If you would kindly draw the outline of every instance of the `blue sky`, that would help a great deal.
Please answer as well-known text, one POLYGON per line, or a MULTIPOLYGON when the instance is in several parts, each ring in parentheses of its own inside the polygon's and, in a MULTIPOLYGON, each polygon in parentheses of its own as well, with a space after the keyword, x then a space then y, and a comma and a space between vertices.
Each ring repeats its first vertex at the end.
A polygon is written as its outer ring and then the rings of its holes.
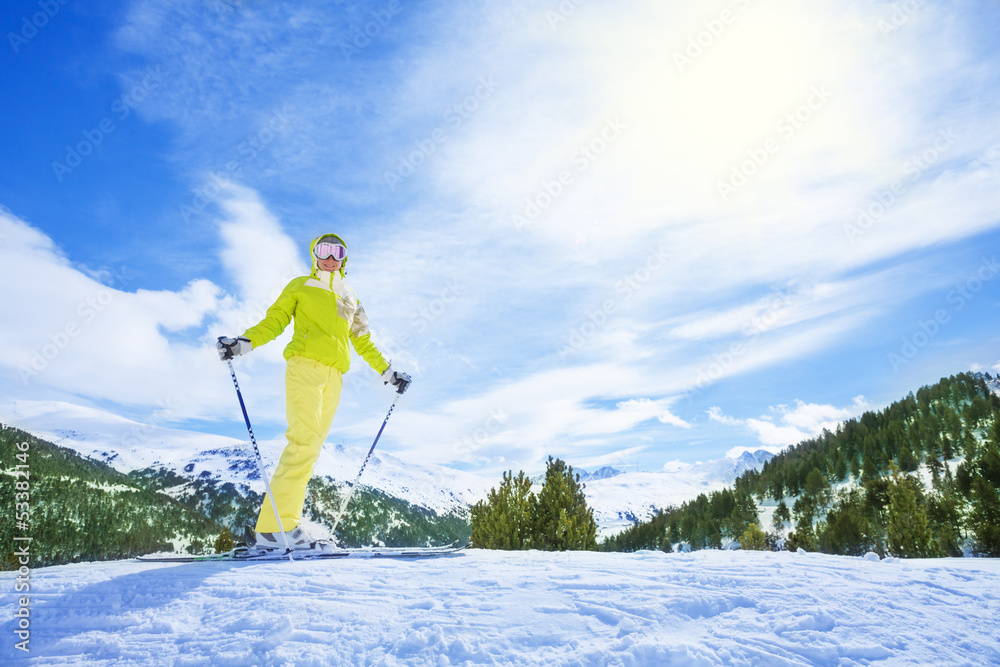
MULTIPOLYGON (((242 425, 227 373, 214 355, 213 340, 253 324, 288 279, 304 269, 309 238, 334 230, 350 243, 348 279, 367 309, 376 341, 416 381, 395 414, 383 446, 403 456, 490 474, 509 468, 538 472, 549 453, 584 468, 607 464, 656 471, 669 461, 709 460, 741 448, 780 448, 961 370, 997 371, 1000 214, 1000 96, 997 29, 1000 7, 990 3, 733 1, 636 4, 595 1, 281 3, 250 1, 15 2, 1 8, 4 127, 0 166, 0 401, 60 400, 160 424, 240 436, 242 425)), ((238 371, 258 435, 279 438, 283 425, 283 343, 279 340, 238 361, 238 371)), ((362 444, 373 436, 392 395, 356 358, 330 441, 362 444)))

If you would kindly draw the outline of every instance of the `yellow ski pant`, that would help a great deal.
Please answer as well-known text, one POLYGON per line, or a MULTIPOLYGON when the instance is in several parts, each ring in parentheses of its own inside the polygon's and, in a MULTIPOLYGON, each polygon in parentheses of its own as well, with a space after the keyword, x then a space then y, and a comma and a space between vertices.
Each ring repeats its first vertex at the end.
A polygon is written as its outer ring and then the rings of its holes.
MULTIPOLYGON (((341 396, 342 376, 339 370, 312 359, 296 355, 287 359, 286 376, 286 410, 288 425, 286 433, 287 444, 269 484, 281 518, 281 525, 285 531, 290 531, 300 523, 306 488, 331 426, 341 396)), ((256 525, 256 532, 279 532, 279 527, 269 498, 265 496, 256 525)))

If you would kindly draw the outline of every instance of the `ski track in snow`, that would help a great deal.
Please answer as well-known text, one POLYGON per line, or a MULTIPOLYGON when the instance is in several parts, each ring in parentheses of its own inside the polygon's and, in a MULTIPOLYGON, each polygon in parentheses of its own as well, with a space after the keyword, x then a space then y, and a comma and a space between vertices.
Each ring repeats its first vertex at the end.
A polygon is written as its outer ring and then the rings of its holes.
POLYGON ((1000 665, 1000 559, 871 560, 817 554, 709 551, 681 554, 646 552, 632 554, 468 551, 457 556, 424 560, 368 560, 256 563, 85 563, 32 570, 30 655, 14 649, 12 612, 17 602, 13 573, 2 573, 4 613, 0 662, 48 665, 436 665, 900 665, 1000 665))

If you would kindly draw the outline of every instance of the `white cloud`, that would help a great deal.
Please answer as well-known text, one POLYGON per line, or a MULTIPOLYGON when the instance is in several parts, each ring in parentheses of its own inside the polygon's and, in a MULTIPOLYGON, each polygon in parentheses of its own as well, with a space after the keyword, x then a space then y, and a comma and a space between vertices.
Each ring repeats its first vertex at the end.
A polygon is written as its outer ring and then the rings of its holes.
POLYGON ((794 407, 780 405, 773 409, 774 413, 784 422, 813 435, 820 433, 823 429, 834 430, 839 423, 844 420, 860 413, 868 406, 863 396, 858 396, 853 399, 852 405, 844 408, 839 408, 829 405, 806 404, 800 400, 795 402, 794 407))
POLYGON ((729 425, 738 425, 742 423, 741 421, 724 414, 719 406, 711 406, 707 412, 710 420, 729 425))
POLYGON ((787 425, 782 426, 765 419, 760 420, 751 418, 744 422, 747 427, 755 433, 762 445, 779 448, 798 443, 807 439, 809 435, 796 427, 787 425))
POLYGON ((519 466, 532 470, 549 454, 587 461, 602 460, 612 443, 632 439, 629 433, 641 423, 663 424, 664 434, 677 427, 688 428, 688 424, 671 413, 669 407, 674 399, 627 398, 615 401, 613 397, 626 395, 626 387, 638 388, 643 384, 633 370, 612 365, 583 368, 559 368, 488 388, 471 396, 448 400, 419 411, 400 410, 396 426, 407 436, 394 444, 400 450, 411 450, 436 461, 474 463, 488 470, 519 466), (595 405, 598 395, 612 405, 595 405))
MULTIPOLYGON (((258 321, 287 281, 302 271, 305 249, 296 248, 254 192, 235 186, 224 193, 219 203, 228 216, 219 222, 223 243, 219 254, 244 299, 228 295, 209 280, 195 278, 178 291, 128 290, 131 270, 125 266, 120 276, 98 274, 108 282, 98 282, 85 267, 74 267, 49 237, 6 211, 0 210, 0 280, 7 326, 0 328, 0 366, 6 376, 17 379, 15 397, 54 391, 58 397, 83 397, 87 401, 111 401, 141 412, 157 410, 169 403, 173 420, 211 419, 232 413, 232 386, 214 351, 215 336, 237 334, 258 321)), ((283 418, 282 344, 280 340, 241 364, 241 374, 261 381, 251 394, 266 408, 258 413, 264 419, 283 418)))
POLYGON ((782 405, 770 407, 770 414, 758 418, 738 419, 723 413, 720 407, 714 406, 707 411, 710 420, 730 426, 741 426, 755 434, 762 446, 756 448, 741 446, 730 449, 726 455, 732 457, 738 456, 744 452, 762 448, 775 453, 786 447, 820 435, 825 429, 833 433, 839 424, 864 412, 869 406, 863 396, 856 396, 850 406, 840 408, 830 405, 809 404, 797 399, 794 406, 782 405))
POLYGON ((130 406, 154 406, 165 401, 183 407, 191 417, 210 416, 217 401, 211 393, 218 385, 201 376, 209 358, 202 348, 174 340, 175 335, 204 325, 219 305, 220 289, 207 280, 195 279, 178 292, 141 290, 132 292, 114 285, 101 284, 69 262, 49 237, 5 211, 0 211, 0 231, 8 237, 0 247, 0 270, 6 325, 0 331, 0 363, 6 376, 17 379, 18 395, 45 387, 92 400, 108 400, 130 406))
POLYGON ((282 289, 292 278, 308 274, 309 268, 302 259, 306 254, 306 241, 297 244, 287 235, 277 218, 266 208, 257 192, 242 186, 232 184, 223 190, 219 205, 227 216, 219 222, 219 233, 223 244, 220 255, 223 266, 233 278, 240 298, 247 303, 273 303, 276 289, 282 289))

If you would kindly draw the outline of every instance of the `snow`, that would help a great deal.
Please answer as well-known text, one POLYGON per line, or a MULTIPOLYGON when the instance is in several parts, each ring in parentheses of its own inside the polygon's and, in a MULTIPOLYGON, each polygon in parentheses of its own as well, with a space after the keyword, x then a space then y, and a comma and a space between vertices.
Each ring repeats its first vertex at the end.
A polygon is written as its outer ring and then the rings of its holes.
POLYGON ((170 428, 154 424, 145 424, 124 418, 102 410, 58 401, 33 401, 19 400, 0 405, 0 421, 24 430, 60 446, 72 449, 83 456, 107 463, 120 472, 126 473, 175 458, 180 453, 221 448, 241 443, 237 439, 216 435, 170 428))
MULTIPOLYGON (((495 552, 472 550, 457 556, 426 560, 163 564, 129 561, 67 565, 31 571, 31 663, 46 665, 335 665, 339 664, 440 665, 464 664, 749 665, 987 664, 1000 662, 1000 644, 995 631, 1000 611, 1000 559, 895 560, 791 553, 702 551, 690 553, 495 552)), ((2 663, 27 656, 13 648, 14 573, 3 573, 2 663)))
POLYGON ((668 463, 662 472, 626 472, 609 478, 587 481, 585 491, 599 528, 599 538, 618 533, 636 520, 646 520, 655 515, 657 510, 680 505, 686 501, 693 500, 700 494, 719 490, 732 484, 738 476, 747 470, 760 468, 774 456, 770 452, 759 450, 755 452, 745 452, 736 458, 730 457, 691 464, 676 461, 668 463))

